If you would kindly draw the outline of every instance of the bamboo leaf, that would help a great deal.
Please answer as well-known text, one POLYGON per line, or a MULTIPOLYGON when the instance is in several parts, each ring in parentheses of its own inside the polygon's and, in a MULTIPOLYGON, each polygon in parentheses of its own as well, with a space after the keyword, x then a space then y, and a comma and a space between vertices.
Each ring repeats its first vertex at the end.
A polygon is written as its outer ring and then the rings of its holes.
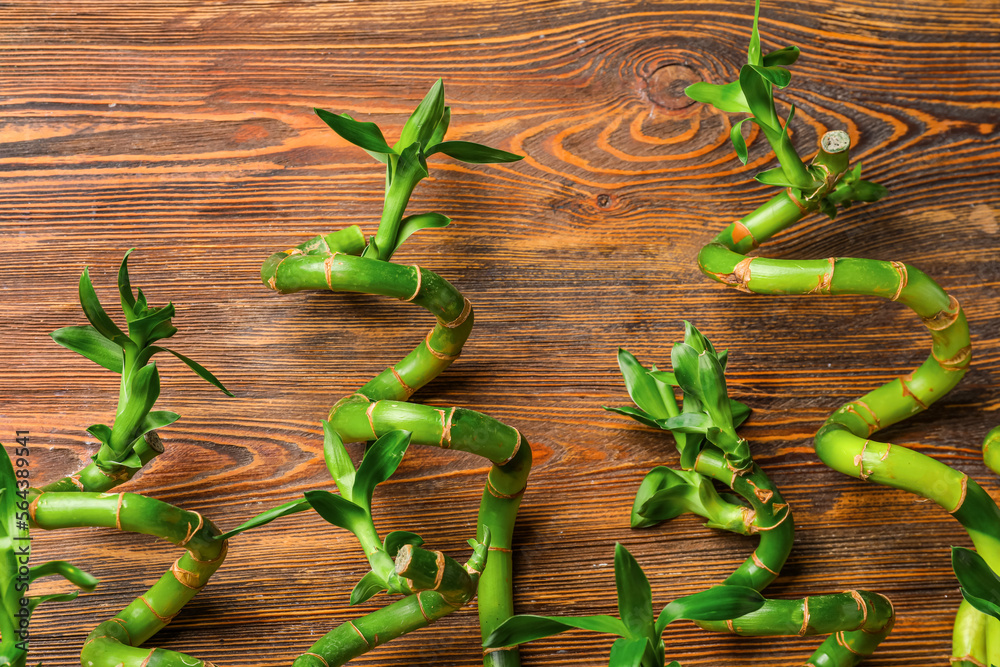
POLYGON ((983 613, 1000 619, 1000 578, 979 554, 972 550, 960 547, 952 547, 952 566, 961 586, 961 592, 964 598, 974 607, 983 613))
POLYGON ((110 446, 110 442, 112 430, 109 426, 102 424, 95 424, 86 428, 86 432, 90 433, 102 443, 110 446))
POLYGON ((583 629, 603 633, 625 636, 627 631, 623 622, 615 617, 601 615, 578 617, 552 617, 529 615, 517 615, 507 619, 496 628, 483 642, 484 648, 496 648, 517 645, 557 634, 572 629, 583 629))
POLYGON ((712 425, 712 421, 710 417, 704 413, 683 413, 679 415, 668 419, 657 421, 658 426, 665 430, 676 431, 682 433, 692 433, 705 434, 712 425))
POLYGON ((745 404, 739 401, 730 398, 729 400, 733 426, 737 427, 744 423, 751 413, 751 408, 745 404))
POLYGON ((450 124, 451 114, 451 108, 446 106, 443 112, 442 117, 431 136, 428 142, 427 146, 432 147, 442 142, 450 124))
POLYGON ((48 576, 60 576, 84 591, 92 591, 100 581, 95 577, 66 561, 58 560, 44 563, 30 568, 29 573, 29 581, 33 582, 37 579, 48 576))
POLYGON ((378 575, 373 570, 364 575, 351 592, 350 601, 351 606, 365 602, 379 593, 387 589, 386 585, 378 575))
POLYGON ((760 0, 755 0, 755 6, 751 38, 748 49, 748 63, 754 65, 762 65, 763 61, 761 54, 761 44, 758 26, 760 9, 760 0))
POLYGON ((453 158, 468 163, 480 164, 497 163, 507 163, 521 160, 525 157, 477 143, 462 141, 449 141, 436 144, 426 151, 426 157, 439 152, 453 158))
POLYGON ((782 67, 769 67, 750 65, 763 79, 780 88, 784 88, 790 83, 791 75, 789 71, 782 67))
POLYGON ((403 430, 395 430, 381 436, 367 450, 357 472, 350 498, 355 504, 369 511, 375 487, 390 478, 401 462, 410 443, 411 432, 403 430))
POLYGON ((406 531, 393 531, 388 534, 383 542, 383 548, 391 558, 395 559, 399 551, 403 546, 408 544, 418 548, 425 542, 420 536, 414 533, 406 531))
POLYGON ((730 138, 738 158, 742 164, 746 165, 748 160, 748 150, 746 142, 742 135, 742 125, 746 122, 753 122, 753 118, 746 118, 735 123, 732 127, 730 133, 730 138))
POLYGON ((649 371, 649 375, 654 379, 671 386, 679 386, 676 376, 673 372, 658 370, 649 371))
POLYGON ((698 372, 701 389, 700 398, 705 408, 715 425, 725 430, 731 429, 733 420, 723 371, 716 355, 707 351, 698 356, 698 372))
POLYGON ((352 497, 356 470, 343 442, 339 435, 328 421, 322 420, 322 424, 324 432, 324 457, 328 470, 336 483, 339 490, 346 497, 352 497))
POLYGON ((609 662, 609 667, 639 667, 646 651, 647 639, 643 638, 619 638, 612 645, 609 662))
POLYGON ((700 404, 701 384, 698 377, 699 369, 699 353, 695 348, 686 343, 675 343, 671 350, 671 361, 674 373, 684 394, 684 413, 693 411, 688 409, 689 395, 698 399, 700 404))
POLYGON ((795 63, 799 57, 800 53, 799 47, 795 46, 788 46, 771 52, 763 56, 762 63, 764 67, 779 66, 787 66, 795 63))
POLYGON ((104 337, 122 346, 128 344, 128 338, 125 334, 113 321, 107 314, 100 303, 90 279, 88 266, 81 276, 79 284, 79 297, 82 307, 87 318, 97 331, 101 333, 104 337))
POLYGON ((41 604, 49 602, 64 602, 71 601, 77 598, 80 591, 72 591, 74 592, 63 594, 51 594, 39 596, 36 596, 28 598, 28 604, 29 616, 33 613, 36 608, 41 604))
POLYGON ((643 638, 650 636, 653 628, 652 594, 648 579, 635 559, 622 544, 616 544, 615 559, 615 572, 619 614, 629 633, 625 636, 643 638))
POLYGON ((781 166, 763 171, 755 175, 755 180, 763 184, 779 187, 794 187, 794 185, 786 176, 781 166))
POLYGON ((645 507, 648 500, 654 496, 657 492, 669 486, 673 478, 673 470, 665 466, 657 466, 648 472, 641 482, 635 498, 633 504, 630 520, 632 528, 648 527, 673 517, 661 518, 657 515, 647 516, 639 511, 645 507))
POLYGON ((888 194, 888 189, 881 185, 863 179, 859 179, 852 184, 852 197, 853 201, 873 202, 880 200, 888 194))
POLYGON ((422 148, 428 145, 444 115, 444 93, 442 80, 438 79, 433 85, 406 122, 396 145, 396 149, 403 149, 415 144, 422 148))
POLYGON ((740 71, 740 85, 755 121, 761 125, 769 128, 776 133, 780 132, 781 127, 777 119, 777 113, 774 106, 772 86, 770 82, 761 76, 759 72, 750 65, 744 65, 740 71))
POLYGON ((409 236, 420 230, 430 228, 442 228, 446 226, 451 222, 450 218, 442 214, 434 212, 406 216, 401 220, 394 250, 398 248, 409 236))
POLYGON ((677 599, 666 606, 656 621, 656 636, 660 635, 669 623, 681 619, 697 621, 722 621, 734 619, 757 610, 763 606, 766 600, 759 592, 752 588, 741 586, 716 586, 704 591, 677 599))
POLYGON ((342 497, 323 490, 311 490, 305 492, 305 497, 313 508, 328 522, 351 532, 355 533, 360 524, 366 521, 369 515, 365 509, 342 497))
POLYGON ((646 413, 658 420, 669 416, 655 380, 649 374, 636 357, 622 347, 618 349, 618 363, 628 392, 634 403, 646 413))
POLYGON ((248 530, 265 525, 279 518, 308 510, 312 508, 310 501, 306 499, 300 499, 283 504, 261 513, 246 522, 235 529, 214 537, 215 540, 225 540, 248 530))
POLYGON ((151 350, 151 354, 162 352, 166 352, 177 358, 181 361, 200 377, 219 389, 228 396, 232 397, 235 395, 227 389, 212 373, 193 360, 180 353, 173 350, 156 346, 152 346, 146 350, 151 350))
MULTIPOLYGON (((140 426, 159 396, 160 389, 159 376, 155 363, 149 363, 134 371, 126 384, 124 407, 121 407, 112 427, 112 433, 109 444, 118 457, 127 456, 129 447, 135 439, 134 433, 140 426)), ((108 463, 106 460, 99 463, 108 463)))
POLYGON ((738 80, 723 85, 711 84, 704 82, 698 82, 687 87, 684 92, 690 98, 698 102, 709 104, 718 110, 729 113, 751 113, 738 80))
POLYGON ((819 207, 820 211, 827 215, 833 221, 837 215, 837 208, 828 198, 824 197, 819 200, 819 207))
POLYGON ((658 421, 654 419, 651 415, 640 409, 629 406, 614 407, 602 406, 605 410, 630 417, 643 424, 655 428, 660 428, 658 421))
POLYGON ((101 366, 121 375, 123 366, 123 356, 122 347, 117 343, 107 338, 91 325, 63 327, 49 334, 56 343, 87 358, 101 366))
POLYGON ((129 336, 133 341, 142 346, 159 339, 171 336, 177 330, 170 321, 175 314, 175 308, 171 302, 160 308, 148 310, 145 315, 135 318, 128 322, 129 336))
POLYGON ((127 265, 128 256, 136 249, 131 247, 126 253, 121 262, 118 275, 118 287, 123 311, 126 315, 126 319, 128 320, 135 316, 134 309, 136 301, 131 288, 127 265))
MULTIPOLYGON (((314 108, 315 112, 331 129, 348 142, 372 153, 384 155, 395 153, 393 149, 388 145, 381 131, 375 123, 357 121, 346 114, 338 115, 322 109, 314 108)), ((385 158, 379 161, 386 162, 385 158)))
POLYGON ((684 337, 684 342, 694 348, 699 354, 707 350, 713 354, 717 354, 714 346, 709 339, 705 336, 690 322, 686 320, 683 322, 685 330, 684 337))

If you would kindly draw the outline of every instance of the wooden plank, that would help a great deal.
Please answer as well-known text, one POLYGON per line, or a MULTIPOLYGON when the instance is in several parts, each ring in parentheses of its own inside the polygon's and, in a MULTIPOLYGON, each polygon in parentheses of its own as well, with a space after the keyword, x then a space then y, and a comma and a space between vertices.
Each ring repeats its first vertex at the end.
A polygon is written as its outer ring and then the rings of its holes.
MULTIPOLYGON (((799 534, 791 559, 769 595, 790 598, 866 587, 892 598, 898 623, 871 666, 946 664, 958 591, 948 563, 948 544, 969 544, 962 528, 941 510, 911 495, 857 482, 825 468, 811 452, 811 435, 839 404, 918 365, 930 342, 911 313, 871 298, 753 298, 711 285, 696 271, 696 252, 716 231, 770 195, 749 176, 771 163, 762 141, 752 141, 750 168, 740 167, 727 142, 729 119, 681 97, 684 84, 735 78, 749 36, 749 2, 374 1, 353 3, 9 1, 0 10, 0 225, 8 258, 0 270, 0 439, 30 430, 37 482, 77 469, 95 448, 85 427, 112 418, 117 378, 51 343, 45 333, 84 320, 76 301, 76 280, 87 265, 103 299, 113 304, 115 270, 123 252, 134 245, 133 276, 155 304, 178 304, 176 348, 215 371, 238 396, 228 400, 167 358, 161 406, 184 417, 162 433, 169 450, 126 488, 202 512, 227 529, 274 504, 332 485, 321 461, 320 419, 329 406, 417 344, 431 320, 408 305, 359 295, 275 295, 260 285, 256 272, 271 252, 355 222, 374 231, 382 177, 378 166, 323 127, 310 107, 351 112, 395 134, 433 79, 444 77, 455 138, 485 142, 527 155, 521 164, 477 167, 437 157, 410 210, 440 210, 456 220, 451 228, 417 234, 395 257, 442 273, 476 304, 477 327, 459 362, 413 400, 479 409, 524 431, 537 458, 516 536, 517 609, 544 614, 614 613, 612 545, 624 542, 649 572, 658 604, 718 582, 750 552, 753 540, 718 534, 686 516, 646 532, 628 529, 628 512, 637 484, 652 466, 677 463, 670 438, 601 410, 628 401, 614 359, 618 345, 663 366, 686 318, 732 353, 730 391, 755 410, 743 433, 794 509, 799 534)), ((826 129, 848 129, 869 175, 892 189, 891 198, 830 220, 813 217, 762 249, 771 258, 858 256, 906 261, 935 277, 967 307, 976 355, 960 386, 927 412, 889 430, 885 436, 966 470, 997 497, 998 486, 979 459, 979 443, 1000 410, 1000 144, 996 130, 1000 71, 996 1, 897 2, 766 2, 761 27, 767 48, 797 43, 804 52, 779 106, 796 105, 795 141, 807 147, 826 129)), ((285 665, 333 626, 381 603, 347 609, 348 592, 365 570, 357 544, 314 516, 300 516, 233 540, 230 558, 203 593, 153 643, 226 665, 285 665)), ((101 588, 75 602, 40 608, 33 626, 33 659, 54 667, 74 665, 86 632, 149 586, 176 556, 175 548, 96 528, 36 535, 35 559, 67 558, 101 576, 101 588)), ((380 530, 416 529, 436 548, 464 558, 487 468, 471 456, 424 449, 412 452, 375 499, 380 530)), ((686 665, 797 665, 819 640, 720 637, 680 622, 666 633, 668 655, 686 665)), ((480 665, 476 622, 471 608, 351 664, 480 665)), ((575 632, 528 646, 524 665, 605 665, 611 638, 575 632)))

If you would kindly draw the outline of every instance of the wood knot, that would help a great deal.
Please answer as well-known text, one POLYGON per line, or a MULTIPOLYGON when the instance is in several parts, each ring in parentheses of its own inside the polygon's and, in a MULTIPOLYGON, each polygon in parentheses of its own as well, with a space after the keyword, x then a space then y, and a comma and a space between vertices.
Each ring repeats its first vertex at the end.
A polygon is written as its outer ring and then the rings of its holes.
POLYGON ((675 110, 683 109, 692 105, 695 101, 685 95, 684 91, 688 86, 701 81, 697 73, 689 67, 679 64, 670 64, 659 68, 645 77, 645 94, 651 102, 666 109, 675 110))

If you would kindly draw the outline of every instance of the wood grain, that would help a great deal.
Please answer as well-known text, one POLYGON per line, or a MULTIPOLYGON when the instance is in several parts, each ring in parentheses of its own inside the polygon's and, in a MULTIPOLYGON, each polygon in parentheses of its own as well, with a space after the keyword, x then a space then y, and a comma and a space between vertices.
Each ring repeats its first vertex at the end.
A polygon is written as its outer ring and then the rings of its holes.
MULTIPOLYGON (((299 2, 290 0, 115 2, 4 2, 0 9, 0 221, 7 258, 0 270, 0 439, 30 430, 35 481, 46 482, 81 466, 95 446, 85 427, 112 418, 117 377, 54 345, 46 333, 82 321, 74 287, 85 265, 108 304, 122 252, 134 245, 133 278, 155 304, 178 304, 176 348, 214 370, 238 396, 227 400, 170 359, 162 360, 163 406, 184 416, 162 434, 169 450, 127 488, 205 513, 226 528, 308 489, 332 487, 322 462, 319 420, 331 404, 418 344, 430 318, 408 305, 359 295, 274 295, 258 283, 259 265, 271 252, 355 222, 374 232, 382 175, 364 154, 339 140, 310 112, 314 105, 378 122, 392 138, 434 78, 444 77, 455 139, 482 141, 528 156, 519 164, 479 167, 434 158, 431 178, 415 193, 411 211, 440 210, 456 220, 448 230, 422 232, 404 246, 396 260, 434 269, 474 302, 478 324, 459 362, 413 400, 479 409, 524 431, 537 458, 516 534, 517 608, 541 614, 614 613, 612 557, 616 540, 628 545, 650 575, 658 605, 718 582, 751 552, 752 541, 711 531, 688 515, 651 530, 631 531, 626 520, 636 486, 651 466, 677 463, 670 438, 601 410, 628 400, 614 360, 617 346, 664 365, 686 318, 731 352, 731 393, 755 409, 743 432, 794 510, 799 533, 791 559, 769 595, 789 598, 865 587, 891 597, 898 626, 869 665, 946 665, 957 593, 947 546, 970 544, 961 527, 943 511, 911 495, 851 480, 822 466, 811 451, 811 435, 837 405, 921 363, 930 341, 912 313, 872 298, 755 298, 722 289, 699 276, 694 256, 721 227, 770 196, 749 177, 771 163, 763 141, 752 141, 749 168, 741 167, 728 145, 729 118, 684 99, 683 86, 698 79, 720 84, 737 76, 749 34, 750 2, 524 1, 299 2)), ((775 258, 854 256, 907 261, 939 280, 967 308, 975 353, 971 372, 946 399, 885 435, 967 471, 1000 497, 978 454, 982 437, 1000 416, 1000 46, 1000 7, 995 0, 820 2, 766 2, 761 27, 767 48, 797 43, 804 52, 779 106, 796 105, 795 141, 809 147, 825 129, 846 128, 870 177, 889 186, 892 197, 831 220, 813 216, 761 251, 775 258)), ((286 665, 332 626, 360 612, 347 608, 348 592, 366 568, 357 544, 315 516, 300 515, 235 539, 226 566, 154 643, 226 665, 286 665)), ((96 593, 38 611, 32 657, 51 667, 75 665, 85 633, 151 584, 178 554, 167 545, 96 529, 35 535, 35 559, 65 558, 86 566, 103 580, 96 593)), ((450 555, 466 556, 486 467, 473 457, 421 448, 375 498, 380 529, 413 529, 450 555)), ((802 664, 818 638, 733 638, 679 623, 666 632, 668 655, 685 665, 784 666, 802 664)), ((480 663, 475 612, 469 608, 351 664, 471 667, 480 663)), ((611 639, 577 631, 526 647, 524 665, 605 665, 611 639)))

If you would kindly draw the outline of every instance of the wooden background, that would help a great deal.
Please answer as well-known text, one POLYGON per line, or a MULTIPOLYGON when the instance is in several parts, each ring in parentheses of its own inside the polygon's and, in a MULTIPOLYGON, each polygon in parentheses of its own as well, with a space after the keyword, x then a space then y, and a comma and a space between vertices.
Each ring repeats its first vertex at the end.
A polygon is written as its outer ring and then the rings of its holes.
MULTIPOLYGON (((772 597, 796 597, 864 587, 890 596, 898 613, 897 628, 868 665, 946 665, 957 593, 947 547, 970 544, 961 527, 941 509, 908 494, 856 481, 824 468, 813 455, 810 436, 837 405, 920 364, 930 341, 912 312, 874 298, 751 298, 702 279, 695 254, 723 226, 770 196, 750 175, 771 163, 762 141, 751 144, 751 168, 741 167, 726 140, 730 120, 681 96, 686 83, 731 81, 745 57, 752 6, 741 2, 526 1, 301 2, 276 0, 127 2, 58 1, 0 4, 0 223, 5 254, 0 273, 0 438, 10 444, 17 429, 30 431, 35 483, 78 470, 95 447, 85 427, 112 419, 118 377, 53 344, 46 333, 83 320, 75 285, 85 265, 110 306, 117 262, 134 245, 133 278, 154 304, 177 303, 175 348, 213 369, 238 396, 228 400, 170 358, 159 361, 165 386, 159 406, 184 416, 162 434, 169 450, 126 488, 202 512, 227 529, 268 507, 332 485, 322 463, 319 420, 330 405, 416 345, 432 323, 425 312, 389 299, 324 293, 279 296, 262 287, 256 273, 269 253, 356 222, 373 233, 381 196, 380 167, 327 130, 310 111, 316 105, 378 122, 392 138, 435 77, 443 77, 453 114, 451 138, 485 142, 527 155, 521 164, 478 167, 435 157, 431 178, 416 191, 411 211, 439 210, 454 218, 453 228, 419 233, 396 257, 440 272, 473 300, 478 324, 459 363, 413 398, 431 405, 473 407, 521 429, 533 444, 536 462, 516 534, 517 609, 540 614, 614 613, 612 551, 617 540, 634 552, 650 576, 658 605, 718 582, 749 554, 754 541, 707 530, 690 515, 645 532, 627 528, 634 489, 651 466, 677 463, 671 438, 601 410, 628 400, 614 360, 619 344, 648 362, 664 364, 686 318, 731 352, 730 392, 755 409, 743 433, 794 509, 799 539, 772 597)), ((994 0, 793 2, 766 2, 761 27, 767 48, 796 44, 804 50, 780 107, 796 103, 795 140, 807 153, 824 129, 847 128, 869 175, 892 189, 891 199, 854 209, 834 222, 816 215, 762 250, 774 258, 856 256, 907 261, 937 278, 967 308, 976 356, 966 380, 936 406, 885 435, 971 473, 998 497, 1000 488, 979 459, 981 438, 1000 418, 1000 103, 1000 5, 994 0)), ((331 627, 357 614, 347 608, 348 591, 367 568, 353 537, 302 514, 233 541, 230 558, 205 591, 153 643, 226 665, 286 665, 331 627)), ((95 529, 36 535, 35 559, 69 558, 102 577, 98 592, 38 611, 32 659, 53 667, 76 665, 84 634, 150 585, 178 554, 175 548, 140 537, 95 529)), ((435 547, 465 559, 486 467, 474 457, 416 448, 376 497, 380 528, 417 530, 435 547)), ((678 623, 665 633, 669 656, 688 665, 800 665, 818 638, 733 638, 678 623)), ((475 611, 469 609, 357 660, 354 665, 480 665, 475 611)), ((524 665, 606 665, 611 638, 578 631, 528 646, 524 665)))

